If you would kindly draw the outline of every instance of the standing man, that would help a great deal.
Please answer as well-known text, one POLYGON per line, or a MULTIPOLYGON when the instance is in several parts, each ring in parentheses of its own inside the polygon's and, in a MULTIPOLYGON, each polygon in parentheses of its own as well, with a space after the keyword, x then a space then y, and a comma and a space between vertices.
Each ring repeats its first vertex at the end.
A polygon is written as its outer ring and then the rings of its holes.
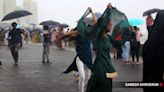
POLYGON ((45 57, 47 59, 47 63, 51 63, 49 61, 49 51, 51 40, 50 36, 50 32, 48 30, 48 26, 43 26, 43 50, 42 59, 42 63, 45 63, 45 57))
POLYGON ((18 56, 18 51, 21 46, 22 41, 22 37, 21 34, 24 34, 22 30, 21 32, 21 29, 17 29, 16 26, 17 28, 17 24, 18 23, 14 22, 12 24, 12 30, 10 31, 8 36, 9 40, 9 47, 11 51, 11 53, 15 62, 15 66, 16 65, 18 64, 18 60, 19 54, 18 56))

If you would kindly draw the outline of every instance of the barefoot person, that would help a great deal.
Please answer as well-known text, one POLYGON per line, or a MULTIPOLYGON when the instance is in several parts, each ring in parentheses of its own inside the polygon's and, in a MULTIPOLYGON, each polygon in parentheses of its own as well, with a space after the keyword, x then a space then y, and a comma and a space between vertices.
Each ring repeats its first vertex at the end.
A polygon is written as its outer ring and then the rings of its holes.
POLYGON ((160 83, 160 86, 158 87, 144 87, 144 92, 164 92, 164 86, 163 88, 164 78, 164 10, 163 10, 158 13, 154 22, 154 24, 151 35, 148 39, 143 46, 142 57, 143 55, 143 82, 146 83, 160 83))

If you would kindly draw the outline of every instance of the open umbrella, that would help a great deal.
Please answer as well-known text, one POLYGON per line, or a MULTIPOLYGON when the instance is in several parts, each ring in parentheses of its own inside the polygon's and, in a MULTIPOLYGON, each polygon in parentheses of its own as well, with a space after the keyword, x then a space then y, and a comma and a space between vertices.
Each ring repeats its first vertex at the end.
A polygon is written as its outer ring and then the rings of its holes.
POLYGON ((141 19, 137 18, 131 18, 133 19, 128 19, 129 24, 132 26, 137 26, 143 24, 145 22, 141 19))
POLYGON ((94 16, 98 18, 102 16, 102 13, 96 12, 92 14, 96 15, 94 16))
POLYGON ((65 24, 61 24, 58 26, 65 28, 69 27, 69 25, 65 24))
POLYGON ((160 11, 160 9, 156 8, 152 8, 154 9, 150 9, 144 12, 143 15, 144 16, 146 16, 150 14, 155 13, 160 11))
MULTIPOLYGON (((93 25, 93 21, 92 17, 87 17, 83 19, 85 20, 84 21, 86 24, 93 25)), ((92 14, 94 14, 94 15, 97 19, 101 17, 102 14, 98 12, 92 14)), ((78 19, 77 23, 79 21, 78 19)), ((87 11, 87 13, 88 13, 88 12, 87 11)))
POLYGON ((40 23, 40 25, 49 26, 56 26, 60 25, 60 23, 55 21, 49 20, 45 21, 44 21, 40 23))
POLYGON ((24 10, 16 10, 12 12, 11 12, 5 16, 2 20, 2 21, 9 20, 22 17, 30 15, 32 15, 32 13, 28 11, 24 10))
MULTIPOLYGON (((93 21, 92 17, 88 17, 84 19, 85 22, 90 25, 93 25, 93 21)), ((101 17, 103 15, 101 13, 97 12, 95 13, 94 14, 94 15, 97 19, 101 17)))

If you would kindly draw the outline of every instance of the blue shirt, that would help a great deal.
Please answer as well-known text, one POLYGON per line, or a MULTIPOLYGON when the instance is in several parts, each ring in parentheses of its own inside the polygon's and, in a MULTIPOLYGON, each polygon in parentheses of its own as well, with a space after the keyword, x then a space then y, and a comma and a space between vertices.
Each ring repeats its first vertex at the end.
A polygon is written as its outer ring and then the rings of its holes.
POLYGON ((9 33, 9 38, 11 38, 9 41, 9 42, 11 45, 19 43, 22 43, 22 38, 21 33, 23 33, 19 30, 21 29, 12 29, 9 33))

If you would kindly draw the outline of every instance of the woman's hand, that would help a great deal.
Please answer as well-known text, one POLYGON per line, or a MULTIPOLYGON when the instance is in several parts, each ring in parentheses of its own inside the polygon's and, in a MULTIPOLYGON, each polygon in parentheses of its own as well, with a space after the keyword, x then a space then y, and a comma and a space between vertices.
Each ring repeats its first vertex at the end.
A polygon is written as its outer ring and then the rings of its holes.
POLYGON ((110 2, 107 6, 107 8, 111 8, 110 9, 112 8, 112 4, 110 2))
POLYGON ((95 15, 94 15, 91 7, 88 8, 92 15, 93 20, 92 18, 93 21, 93 24, 96 24, 97 23, 97 19, 95 15))
POLYGON ((93 13, 92 10, 91 6, 90 8, 89 6, 88 8, 91 13, 93 13))

